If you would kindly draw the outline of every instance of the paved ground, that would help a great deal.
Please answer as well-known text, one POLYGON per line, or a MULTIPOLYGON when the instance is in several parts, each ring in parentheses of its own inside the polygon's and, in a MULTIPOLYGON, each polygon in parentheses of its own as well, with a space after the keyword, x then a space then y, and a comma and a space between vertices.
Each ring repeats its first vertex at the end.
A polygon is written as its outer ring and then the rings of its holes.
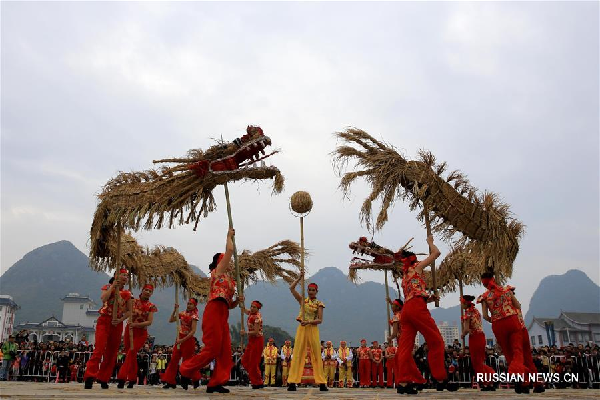
MULTIPOLYGON (((243 387, 230 387, 232 393, 228 394, 207 395, 204 386, 196 390, 191 389, 186 392, 182 388, 166 390, 161 387, 137 386, 132 389, 117 389, 114 383, 109 390, 103 390, 96 384, 92 390, 85 390, 82 384, 71 383, 67 384, 22 382, 0 382, 0 399, 135 399, 160 399, 183 398, 206 399, 316 399, 332 400, 337 399, 345 400, 358 399, 388 399, 409 398, 398 394, 392 389, 332 389, 328 392, 322 393, 316 388, 299 388, 296 393, 288 392, 283 388, 267 388, 260 390, 254 390, 243 387)), ((495 392, 481 392, 470 389, 462 389, 458 392, 453 393, 445 392, 440 393, 433 390, 425 390, 418 396, 409 396, 414 398, 464 399, 469 398, 488 398, 501 399, 526 397, 552 399, 600 399, 600 390, 548 390, 544 394, 516 395, 512 390, 499 390, 495 392)))

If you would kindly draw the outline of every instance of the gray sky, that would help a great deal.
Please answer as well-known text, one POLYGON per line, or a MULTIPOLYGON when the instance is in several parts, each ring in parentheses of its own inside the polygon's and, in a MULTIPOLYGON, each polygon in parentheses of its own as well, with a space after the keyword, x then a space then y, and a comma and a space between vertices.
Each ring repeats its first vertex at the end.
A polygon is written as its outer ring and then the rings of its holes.
MULTIPOLYGON (((350 201, 342 199, 329 154, 337 144, 331 133, 353 125, 397 146, 410 158, 422 147, 466 173, 477 188, 497 191, 527 228, 512 280, 525 307, 542 277, 578 267, 599 284, 599 16, 598 2, 416 3, 61 3, 1 2, 1 273, 37 246, 66 239, 87 254, 90 227, 98 193, 104 183, 120 171, 140 171, 151 167, 153 159, 184 155, 191 148, 207 148, 218 135, 230 141, 242 134, 247 124, 259 124, 283 152, 268 160, 280 167, 286 178, 286 193, 271 198, 269 184, 236 184, 230 188, 239 249, 259 250, 285 238, 299 240, 299 221, 288 212, 289 196, 297 190, 308 190, 313 196, 314 210, 305 220, 306 245, 310 248, 309 273, 331 265, 346 271, 351 254, 347 244, 367 232, 359 225, 358 210, 368 191, 363 181, 355 185, 350 201)), ((215 191, 219 208, 193 232, 191 226, 136 234, 141 244, 178 247, 188 261, 205 269, 213 253, 223 248, 227 224, 224 196, 220 187, 215 191)), ((415 235, 416 250, 425 251, 425 232, 404 204, 398 203, 390 215, 390 221, 374 240, 393 248, 415 235)), ((365 280, 383 281, 381 273, 363 273, 365 280)), ((443 298, 442 306, 456 305, 456 294, 443 298)))

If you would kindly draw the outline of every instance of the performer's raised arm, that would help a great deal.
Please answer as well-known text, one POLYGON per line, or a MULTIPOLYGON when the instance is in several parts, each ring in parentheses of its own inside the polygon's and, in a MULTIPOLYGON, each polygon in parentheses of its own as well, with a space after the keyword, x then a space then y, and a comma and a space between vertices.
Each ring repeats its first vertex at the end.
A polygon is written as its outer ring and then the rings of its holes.
POLYGON ((176 322, 178 318, 179 303, 175 303, 173 311, 168 322, 171 323, 176 322))
POLYGON ((423 260, 418 263, 415 267, 416 273, 423 274, 423 269, 431 265, 431 263, 437 259, 441 255, 440 251, 434 243, 433 236, 430 234, 427 238, 427 242, 430 248, 430 254, 423 260))
POLYGON ((302 300, 302 296, 296 291, 296 287, 301 280, 302 279, 302 275, 299 275, 297 279, 293 282, 290 285, 290 290, 295 299, 301 304, 302 300))
POLYGON ((226 250, 221 259, 218 263, 216 267, 216 275, 218 276, 226 273, 229 267, 230 263, 234 250, 233 241, 233 237, 235 234, 235 230, 232 228, 230 228, 227 233, 226 246, 226 250))

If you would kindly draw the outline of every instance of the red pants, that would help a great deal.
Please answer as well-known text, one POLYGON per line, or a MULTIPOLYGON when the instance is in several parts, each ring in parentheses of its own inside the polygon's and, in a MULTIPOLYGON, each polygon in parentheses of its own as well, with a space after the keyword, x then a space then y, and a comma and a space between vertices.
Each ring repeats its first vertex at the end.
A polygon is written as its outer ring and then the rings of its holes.
MULTIPOLYGON (((394 382, 397 387, 400 382, 401 384, 399 371, 400 371, 399 365, 401 361, 400 358, 400 354, 397 349, 393 362, 394 364, 394 382)), ((422 384, 426 383, 427 381, 415 365, 414 369, 411 368, 409 372, 413 374, 409 381, 413 383, 422 384)), ((411 357, 412 359, 412 352, 411 357)))
MULTIPOLYGON (((532 374, 536 374, 539 372, 536 367, 533 360, 529 335, 527 328, 522 328, 523 345, 524 363, 525 367, 530 371, 528 372, 532 374)), ((544 382, 535 382, 534 385, 536 386, 541 385, 539 386, 544 386, 544 382)))
MULTIPOLYGON (((486 354, 485 350, 486 342, 485 334, 482 332, 473 332, 469 334, 469 346, 472 365, 475 374, 481 373, 485 374, 492 374, 495 372, 493 369, 485 364, 486 354)), ((484 380, 484 384, 487 385, 492 382, 488 379, 484 380)), ((491 375, 488 376, 488 378, 492 376, 491 375)))
POLYGON ((383 360, 379 363, 372 361, 371 366, 371 385, 372 387, 379 386, 383 387, 384 386, 383 375, 383 360))
POLYGON ((398 345, 397 354, 399 357, 397 365, 398 369, 398 382, 403 383, 423 383, 415 381, 418 376, 422 378, 412 355, 416 335, 419 331, 424 337, 429 349, 428 354, 428 360, 431 373, 434 379, 440 382, 447 379, 447 375, 445 365, 445 352, 443 339, 436 325, 427 308, 427 303, 423 297, 414 297, 404 304, 401 316, 401 334, 398 345))
POLYGON ((213 359, 216 361, 214 370, 208 383, 208 387, 212 387, 225 384, 229 381, 231 369, 233 365, 231 349, 231 340, 228 322, 229 310, 227 303, 223 300, 215 299, 208 302, 203 315, 202 322, 203 340, 204 346, 199 354, 183 362, 180 367, 180 372, 182 376, 190 378, 201 369, 207 366, 213 359))
POLYGON ((115 326, 112 325, 112 316, 101 315, 97 321, 95 336, 95 345, 93 353, 86 365, 86 371, 83 379, 94 378, 102 382, 108 382, 111 376, 116 363, 117 354, 121 341, 123 326, 122 322, 115 326))
POLYGON ((241 364, 248 373, 251 385, 262 385, 263 383, 260 367, 261 360, 264 344, 264 339, 262 335, 260 336, 255 336, 249 337, 247 346, 246 347, 241 360, 241 364))
POLYGON ((359 384, 361 387, 364 386, 370 386, 371 382, 371 360, 369 359, 359 359, 359 384))
POLYGON ((508 373, 520 373, 524 374, 525 382, 528 382, 528 370, 524 365, 523 342, 523 330, 521 326, 517 315, 513 315, 497 320, 492 323, 492 330, 507 360, 508 368, 508 373))
MULTIPOLYGON (((194 356, 195 352, 195 341, 193 337, 191 337, 180 344, 179 348, 174 346, 171 358, 167 366, 166 370, 161 376, 161 381, 174 385, 176 384, 176 377, 179 366, 180 359, 183 359, 184 362, 194 356)), ((198 370, 191 379, 194 381, 200 380, 200 372, 198 370)), ((188 335, 179 333, 178 336, 180 339, 188 335)))
POLYGON ((392 388, 394 383, 395 363, 396 365, 395 359, 395 355, 394 358, 387 358, 386 360, 386 364, 387 380, 386 378, 387 383, 387 387, 392 388))
POLYGON ((137 356, 138 351, 143 347, 148 336, 147 329, 141 328, 133 328, 133 349, 130 349, 130 341, 129 324, 125 327, 124 342, 124 349, 126 356, 123 364, 119 370, 118 377, 119 380, 123 380, 131 382, 136 382, 138 369, 137 356))

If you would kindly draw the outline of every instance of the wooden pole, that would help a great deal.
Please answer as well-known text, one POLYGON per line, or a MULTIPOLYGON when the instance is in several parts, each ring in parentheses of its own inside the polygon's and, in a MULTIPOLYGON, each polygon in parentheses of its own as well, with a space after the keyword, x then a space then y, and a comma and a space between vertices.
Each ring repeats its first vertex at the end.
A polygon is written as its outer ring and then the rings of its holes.
POLYGON ((387 318, 388 334, 388 340, 391 339, 391 325, 388 323, 391 319, 390 304, 388 303, 389 295, 389 290, 388 281, 387 270, 384 270, 385 278, 386 301, 387 318))
POLYGON ((304 242, 303 218, 301 215, 300 220, 301 246, 301 294, 302 298, 301 307, 301 320, 304 321, 305 313, 305 281, 304 277, 305 269, 305 256, 304 258, 305 253, 304 242))
MULTIPOLYGON (((233 246, 233 251, 235 268, 237 288, 238 292, 238 296, 243 294, 243 283, 240 278, 240 270, 238 261, 238 257, 235 239, 235 234, 232 238, 233 246)), ((225 193, 229 223, 229 228, 232 229, 233 227, 233 223, 231 209, 228 186, 226 182, 224 185, 225 193)), ((240 307, 241 319, 240 324, 241 330, 244 330, 244 315, 243 308, 244 310, 243 303, 240 307)), ((243 337, 244 336, 240 335, 240 342, 243 347, 243 337)))
MULTIPOLYGON (((462 277, 458 277, 459 287, 460 297, 462 300, 463 292, 463 288, 462 277)), ((462 303, 459 304, 461 304, 460 309, 461 320, 460 318, 461 336, 463 332, 462 319, 463 314, 462 303)), ((463 335, 462 340, 463 352, 465 348, 465 339, 463 335)))
MULTIPOLYGON (((177 315, 176 318, 176 339, 180 338, 179 337, 180 326, 180 322, 179 315, 177 315)), ((179 287, 178 283, 175 283, 175 304, 179 304, 179 287)), ((177 348, 180 349, 180 343, 178 343, 177 348)))
MULTIPOLYGON (((129 302, 132 306, 131 314, 129 316, 128 322, 129 328, 129 332, 130 348, 133 352, 134 346, 134 340, 133 329, 131 325, 133 321, 133 304, 134 300, 130 298, 129 302)), ((129 275, 129 290, 132 294, 132 274, 130 270, 129 275)))
MULTIPOLYGON (((121 225, 119 222, 117 225, 117 252, 115 260, 115 274, 114 279, 117 280, 120 274, 121 262, 121 225)), ((120 295, 118 288, 114 294, 115 298, 114 297, 113 308, 112 319, 115 320, 117 319, 118 308, 118 304, 120 295)), ((117 283, 118 286, 118 282, 117 283)))
MULTIPOLYGON (((431 263, 432 279, 432 283, 435 297, 438 293, 437 288, 436 274, 435 265, 435 260, 431 263)), ((431 233, 430 218, 428 209, 425 205, 424 208, 424 215, 427 233, 427 237, 431 235, 431 233)), ((439 299, 436 298, 435 302, 435 307, 439 307, 439 299)), ((431 253, 432 248, 429 245, 429 252, 431 253)))

